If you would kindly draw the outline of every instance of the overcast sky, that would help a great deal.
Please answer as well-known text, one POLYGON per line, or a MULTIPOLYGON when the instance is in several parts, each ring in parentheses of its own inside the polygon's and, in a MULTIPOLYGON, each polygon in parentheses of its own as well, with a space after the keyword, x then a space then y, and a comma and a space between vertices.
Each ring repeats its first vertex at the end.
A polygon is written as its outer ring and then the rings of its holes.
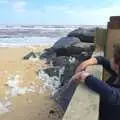
POLYGON ((40 25, 49 24, 60 24, 67 25, 65 24, 80 25, 106 25, 108 21, 110 16, 120 15, 120 0, 0 0, 0 24, 42 24, 40 25))

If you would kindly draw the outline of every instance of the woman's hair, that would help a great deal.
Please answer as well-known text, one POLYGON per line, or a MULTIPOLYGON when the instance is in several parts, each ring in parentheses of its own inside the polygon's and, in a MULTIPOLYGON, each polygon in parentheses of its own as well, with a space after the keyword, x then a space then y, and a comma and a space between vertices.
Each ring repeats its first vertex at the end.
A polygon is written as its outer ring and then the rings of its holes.
POLYGON ((113 55, 114 63, 119 65, 118 72, 118 76, 119 82, 118 80, 117 84, 120 88, 120 42, 116 42, 118 43, 114 43, 113 46, 113 55))
POLYGON ((116 64, 120 64, 120 42, 116 42, 118 43, 114 43, 113 46, 113 55, 114 61, 116 64))

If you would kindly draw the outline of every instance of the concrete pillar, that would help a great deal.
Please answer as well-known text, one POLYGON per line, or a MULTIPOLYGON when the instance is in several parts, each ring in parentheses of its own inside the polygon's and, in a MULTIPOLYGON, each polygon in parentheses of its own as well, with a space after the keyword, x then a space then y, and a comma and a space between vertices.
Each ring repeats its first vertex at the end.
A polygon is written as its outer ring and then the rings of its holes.
POLYGON ((101 28, 97 28, 96 31, 95 39, 96 43, 96 45, 98 48, 99 46, 101 50, 102 49, 104 51, 107 39, 107 29, 101 28))
POLYGON ((120 16, 113 16, 111 17, 110 18, 110 22, 108 22, 108 35, 107 39, 108 37, 107 42, 106 51, 105 54, 106 52, 105 56, 109 59, 111 59, 113 54, 112 51, 114 49, 112 49, 114 42, 120 42, 120 16))
MULTIPOLYGON (((120 16, 111 16, 110 19, 109 23, 108 21, 107 30, 107 41, 105 47, 105 51, 104 54, 105 52, 104 56, 108 59, 110 60, 112 58, 113 54, 113 44, 116 42, 120 42, 120 16)), ((108 74, 104 69, 103 78, 105 80, 107 80, 109 76, 108 74)))

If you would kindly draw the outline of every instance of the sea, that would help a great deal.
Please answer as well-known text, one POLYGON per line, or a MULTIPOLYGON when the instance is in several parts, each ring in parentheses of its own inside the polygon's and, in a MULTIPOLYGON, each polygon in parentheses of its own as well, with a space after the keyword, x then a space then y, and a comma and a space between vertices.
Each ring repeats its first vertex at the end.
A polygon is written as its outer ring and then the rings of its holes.
POLYGON ((23 46, 38 45, 52 45, 58 40, 62 37, 64 37, 70 32, 80 27, 83 28, 90 29, 88 28, 102 27, 106 27, 104 26, 87 25, 0 25, 0 47, 19 47, 23 46))

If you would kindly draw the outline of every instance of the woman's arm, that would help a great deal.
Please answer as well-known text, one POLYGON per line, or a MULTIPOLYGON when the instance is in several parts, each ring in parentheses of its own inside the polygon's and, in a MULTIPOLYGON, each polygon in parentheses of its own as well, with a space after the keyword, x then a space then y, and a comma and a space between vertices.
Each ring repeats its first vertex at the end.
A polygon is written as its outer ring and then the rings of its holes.
POLYGON ((94 57, 84 61, 77 67, 76 72, 76 73, 86 69, 86 67, 91 66, 89 65, 94 65, 98 64, 103 66, 110 74, 115 75, 117 74, 112 70, 110 62, 108 60, 101 56, 96 56, 98 57, 94 57))
POLYGON ((80 72, 85 70, 88 66, 97 64, 97 59, 93 57, 94 58, 91 58, 82 62, 77 68, 75 72, 76 73, 80 72))
POLYGON ((104 66, 102 67, 105 68, 110 74, 115 75, 116 75, 115 71, 111 68, 111 65, 109 61, 105 58, 101 56, 96 56, 98 57, 95 57, 97 61, 97 64, 104 66))
POLYGON ((95 77, 91 75, 90 75, 85 79, 85 83, 88 87, 89 88, 91 89, 100 95, 101 98, 104 102, 115 105, 120 105, 120 90, 117 88, 112 87, 108 85, 108 84, 103 81, 98 79, 95 77))

